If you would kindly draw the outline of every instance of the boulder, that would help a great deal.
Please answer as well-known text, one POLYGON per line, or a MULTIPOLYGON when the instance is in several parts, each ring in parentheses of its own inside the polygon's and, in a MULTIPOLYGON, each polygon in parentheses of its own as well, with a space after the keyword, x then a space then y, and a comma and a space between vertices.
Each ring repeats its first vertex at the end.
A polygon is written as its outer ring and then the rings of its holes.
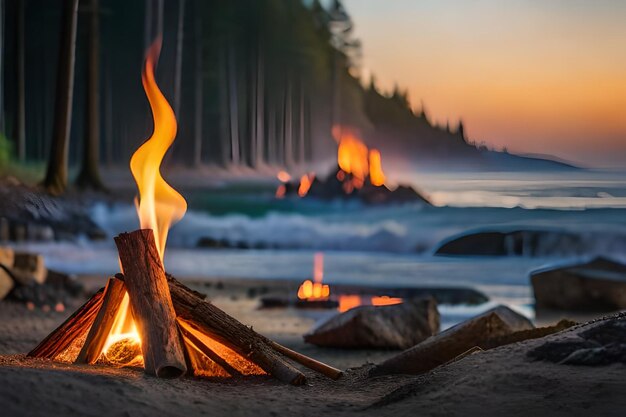
POLYGON ((484 350, 494 347, 492 340, 521 331, 533 329, 533 324, 525 317, 504 306, 499 306, 478 316, 456 325, 439 334, 435 335, 376 366, 370 370, 370 376, 374 376, 390 374, 421 374, 442 365, 475 348, 479 348, 484 350))
POLYGON ((360 306, 334 316, 318 325, 308 334, 304 336, 304 341, 318 346, 356 349, 406 349, 438 332, 440 318, 437 310, 436 303, 433 299, 415 299, 400 304, 385 306, 360 306))
POLYGON ((616 316, 605 318, 582 326, 564 337, 548 341, 529 351, 526 355, 535 360, 542 360, 567 365, 600 366, 616 363, 626 363, 626 316, 622 313, 616 316))
POLYGON ((441 244, 435 252, 437 255, 468 256, 575 256, 598 252, 598 248, 608 252, 620 251, 626 243, 626 238, 622 235, 615 234, 583 233, 575 233, 563 230, 549 229, 534 229, 508 230, 483 230, 465 233, 451 238, 441 244))
POLYGON ((13 267, 14 259, 14 252, 12 248, 6 247, 0 247, 0 265, 4 267, 0 267, 0 300, 4 299, 14 287, 15 283, 8 270, 13 267))
POLYGON ((599 257, 587 262, 570 266, 553 267, 536 271, 531 273, 531 280, 537 308, 577 311, 614 311, 626 308, 626 266, 609 259, 599 257))
MULTIPOLYGON (((40 284, 44 284, 48 273, 44 263, 44 259, 42 255, 23 252, 17 252, 15 256, 13 267, 14 272, 16 277, 24 277, 24 279, 31 280, 31 279, 40 284)), ((29 282, 22 282, 23 285, 27 285, 29 282)))

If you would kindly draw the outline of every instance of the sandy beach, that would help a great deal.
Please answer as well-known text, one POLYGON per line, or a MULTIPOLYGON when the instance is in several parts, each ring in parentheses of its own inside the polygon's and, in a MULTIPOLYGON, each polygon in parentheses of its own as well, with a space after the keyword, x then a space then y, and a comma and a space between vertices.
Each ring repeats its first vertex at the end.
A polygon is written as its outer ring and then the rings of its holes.
MULTIPOLYGON (((317 315, 284 309, 258 310, 259 297, 250 295, 263 287, 268 291, 280 291, 272 281, 231 281, 218 287, 217 280, 201 286, 191 286, 206 292, 215 304, 257 331, 287 346, 346 371, 341 379, 333 381, 303 368, 308 383, 300 388, 286 385, 270 377, 246 377, 219 379, 184 378, 176 380, 164 380, 144 375, 142 369, 76 365, 24 357, 26 353, 70 314, 80 303, 69 305, 64 313, 29 311, 22 305, 6 302, 0 304, 0 398, 5 416, 102 415, 112 416, 195 415, 270 416, 285 415, 318 416, 327 413, 334 415, 388 415, 463 416, 468 415, 499 416, 553 415, 558 416, 587 415, 620 416, 626 411, 624 364, 594 367, 562 365, 528 359, 527 352, 547 340, 541 339, 519 343, 472 355, 419 376, 398 375, 369 378, 367 372, 371 365, 394 355, 397 351, 357 351, 320 348, 304 344, 301 335, 313 325, 317 315)), ((550 340, 563 339, 585 327, 581 326, 546 338, 550 340)), ((99 278, 83 278, 88 288, 97 287, 99 278)))

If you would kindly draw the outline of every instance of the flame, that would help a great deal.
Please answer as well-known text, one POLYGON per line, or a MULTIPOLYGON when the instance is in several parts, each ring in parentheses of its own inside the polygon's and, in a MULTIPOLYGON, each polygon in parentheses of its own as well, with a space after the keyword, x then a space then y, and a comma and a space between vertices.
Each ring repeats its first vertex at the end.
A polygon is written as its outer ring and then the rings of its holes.
POLYGON ((344 191, 349 194, 355 189, 359 189, 363 187, 368 176, 373 186, 382 186, 386 179, 385 175, 382 169, 381 152, 375 149, 369 149, 359 138, 359 134, 352 130, 336 126, 332 130, 333 136, 338 143, 337 160, 340 169, 337 175, 338 180, 344 183, 344 191))
POLYGON ((370 181, 374 186, 380 186, 384 185, 386 178, 384 173, 382 169, 382 164, 380 151, 376 149, 371 149, 369 152, 370 181))
POLYGON ((400 304, 404 301, 403 300, 402 298, 391 297, 387 296, 375 296, 371 298, 371 305, 376 306, 382 306, 400 304))
POLYGON ((154 120, 154 130, 152 136, 133 154, 130 164, 130 168, 139 190, 138 213, 142 229, 153 229, 157 248, 162 261, 169 229, 172 224, 180 220, 185 214, 187 207, 185 199, 164 180, 160 172, 160 166, 165 155, 175 138, 177 131, 176 118, 172 109, 156 83, 154 72, 154 67, 160 53, 162 39, 158 38, 149 49, 147 53, 144 70, 142 74, 142 81, 152 112, 154 120))
POLYGON ((275 191, 275 196, 277 199, 281 199, 285 197, 286 193, 286 185, 284 184, 280 184, 277 188, 276 193, 275 191))
POLYGON ((301 197, 305 197, 308 193, 312 185, 313 181, 315 178, 315 174, 313 173, 308 173, 310 174, 305 174, 301 177, 300 184, 298 190, 298 195, 301 197))
POLYGON ((339 304, 338 309, 339 312, 344 312, 356 307, 363 305, 382 306, 399 304, 403 303, 403 299, 394 297, 384 296, 375 296, 367 297, 359 295, 340 295, 338 299, 339 304))
POLYGON ((289 182, 291 179, 291 175, 285 171, 279 171, 277 174, 277 178, 280 182, 285 183, 289 182))
MULTIPOLYGON (((177 132, 176 118, 172 109, 156 83, 154 69, 161 50, 161 38, 159 37, 148 49, 142 76, 142 83, 150 105, 154 121, 154 130, 152 136, 138 148, 131 158, 130 168, 139 190, 139 197, 135 200, 141 228, 153 230, 157 249, 162 263, 169 227, 183 217, 187 208, 186 200, 161 177, 160 168, 163 158, 174 140, 177 132)), ((142 355, 134 355, 141 343, 140 337, 130 311, 128 293, 117 312, 114 324, 103 349, 105 358, 115 363, 118 358, 117 353, 121 352, 125 359, 131 359, 130 363, 118 363, 124 365, 143 363, 142 355)))
POLYGON ((323 275, 324 263, 323 259, 324 257, 323 253, 319 252, 314 254, 313 271, 313 281, 309 280, 304 281, 299 287, 297 297, 302 300, 327 300, 330 296, 330 289, 329 285, 323 284, 323 275))

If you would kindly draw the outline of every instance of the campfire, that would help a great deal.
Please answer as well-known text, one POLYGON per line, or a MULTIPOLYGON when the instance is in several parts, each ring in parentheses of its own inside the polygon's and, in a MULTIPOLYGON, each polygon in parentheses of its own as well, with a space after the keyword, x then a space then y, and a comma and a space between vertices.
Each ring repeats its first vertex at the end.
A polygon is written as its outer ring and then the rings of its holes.
POLYGON ((288 196, 311 197, 322 199, 358 199, 368 204, 404 203, 413 202, 428 203, 413 187, 400 185, 392 189, 387 183, 387 178, 384 172, 381 153, 378 149, 370 148, 361 140, 356 130, 344 127, 334 126, 333 135, 337 144, 337 169, 324 180, 313 172, 307 173, 301 176, 299 182, 291 182, 291 175, 284 171, 280 171, 277 176, 280 183, 276 191, 276 198, 282 199, 288 196))
POLYGON ((305 382, 305 375, 291 364, 287 358, 334 379, 341 375, 341 371, 291 350, 253 331, 206 300, 204 295, 189 289, 164 271, 163 260, 169 227, 184 216, 186 209, 186 200, 164 180, 160 173, 161 162, 176 135, 177 125, 174 113, 155 81, 154 68, 160 52, 161 43, 158 39, 148 50, 142 77, 143 85, 151 107, 154 120, 154 134, 134 153, 130 165, 140 193, 136 203, 141 229, 115 237, 122 272, 109 279, 105 287, 94 294, 91 298, 30 352, 28 356, 85 364, 98 364, 142 367, 146 373, 162 378, 176 378, 185 375, 219 377, 229 377, 247 375, 271 375, 284 382, 300 385, 305 382))
POLYGON ((321 251, 314 254, 313 263, 313 280, 306 280, 299 286, 297 294, 298 299, 296 306, 302 308, 337 308, 339 312, 344 312, 356 307, 363 305, 381 306, 399 304, 403 302, 402 298, 383 295, 381 296, 375 296, 348 294, 339 294, 335 296, 331 296, 330 286, 323 283, 324 271, 324 255, 321 251))

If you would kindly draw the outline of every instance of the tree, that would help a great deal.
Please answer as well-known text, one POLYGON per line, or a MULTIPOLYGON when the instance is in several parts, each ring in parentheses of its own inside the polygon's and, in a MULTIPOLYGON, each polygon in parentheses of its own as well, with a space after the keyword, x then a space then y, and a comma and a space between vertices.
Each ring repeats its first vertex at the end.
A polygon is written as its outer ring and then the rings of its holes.
POLYGON ((97 190, 105 190, 99 172, 100 118, 100 91, 99 68, 100 62, 99 15, 100 11, 99 6, 99 0, 90 0, 87 69, 87 85, 86 118, 83 147, 83 152, 80 172, 75 183, 81 188, 89 188, 97 190))
POLYGON ((60 38, 59 59, 57 73, 53 131, 53 135, 46 176, 42 184, 50 193, 56 195, 61 194, 67 189, 68 173, 68 155, 69 139, 72 115, 72 110, 76 37, 78 0, 63 0, 63 5, 60 38))
POLYGON ((18 0, 16 11, 16 35, 15 39, 16 55, 15 65, 17 94, 16 95, 16 109, 15 118, 14 137, 16 145, 17 156, 20 162, 24 162, 26 158, 26 139, 25 116, 25 36, 25 0, 18 0))

